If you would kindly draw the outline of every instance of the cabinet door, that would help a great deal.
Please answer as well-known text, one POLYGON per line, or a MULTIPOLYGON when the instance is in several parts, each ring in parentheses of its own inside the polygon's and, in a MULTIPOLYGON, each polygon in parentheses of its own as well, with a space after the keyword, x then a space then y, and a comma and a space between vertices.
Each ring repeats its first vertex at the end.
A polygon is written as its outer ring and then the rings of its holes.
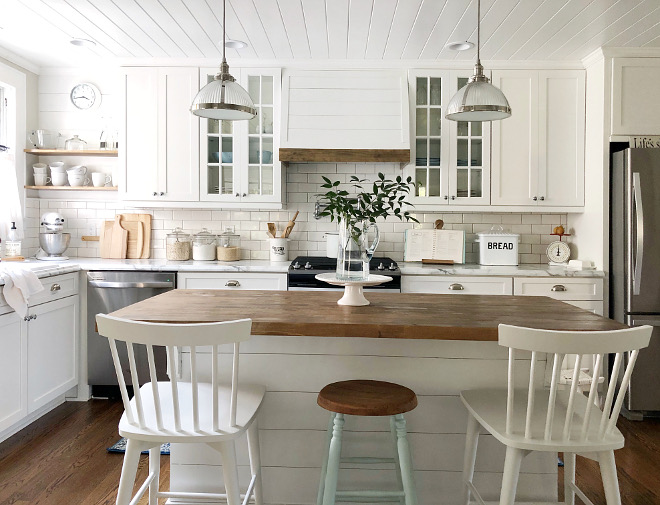
POLYGON ((198 69, 190 67, 168 67, 159 69, 159 109, 162 119, 159 123, 159 191, 164 193, 162 200, 171 201, 199 201, 199 118, 190 112, 190 106, 199 89, 198 69))
POLYGON ((124 111, 124 126, 121 140, 122 144, 123 183, 120 189, 125 200, 154 200, 160 191, 158 177, 160 164, 165 162, 160 159, 161 154, 159 150, 159 123, 165 119, 159 115, 158 84, 158 68, 149 68, 132 67, 124 69, 123 77, 124 111))
POLYGON ((402 281, 402 292, 407 293, 433 293, 459 295, 511 295, 513 291, 512 277, 480 277, 476 276, 464 277, 449 276, 440 278, 437 276, 403 276, 402 281))
POLYGON ((37 316, 32 320, 27 322, 27 361, 28 365, 27 394, 27 404, 28 412, 32 412, 61 395, 76 385, 78 381, 79 296, 72 296, 30 308, 30 315, 37 316))
POLYGON ((26 381, 27 377, 25 339, 21 339, 21 318, 13 312, 0 316, 0 352, 3 360, 0 369, 0 383, 2 387, 2 394, 0 394, 0 432, 19 421, 27 414, 26 401, 26 381))
POLYGON ((406 173, 413 178, 415 185, 415 192, 410 201, 415 204, 427 204, 444 205, 449 203, 449 175, 450 139, 444 114, 449 98, 449 73, 444 71, 419 70, 409 73, 409 94, 411 118, 411 149, 412 163, 406 173))
POLYGON ((252 273, 210 272, 202 273, 179 273, 177 279, 177 284, 180 289, 222 289, 245 290, 287 290, 287 275, 283 273, 262 273, 256 272, 252 273))
MULTIPOLYGON (((449 203, 461 205, 488 205, 490 201, 490 138, 491 122, 458 122, 449 120, 445 122, 449 128, 450 140, 449 177, 449 203)), ((451 72, 449 85, 450 96, 454 96, 457 91, 467 84, 471 72, 451 72)))
POLYGON ((511 105, 512 115, 507 119, 492 122, 492 181, 491 204, 496 205, 536 205, 538 198, 537 189, 538 185, 539 103, 538 73, 524 70, 501 70, 493 72, 493 84, 502 90, 511 105))
POLYGON ((660 79, 660 58, 613 58, 612 63, 612 100, 611 135, 660 135, 660 101, 656 100, 657 92, 657 84, 660 79))
POLYGON ((539 123, 538 206, 584 206, 585 103, 585 72, 580 70, 539 71, 539 123))

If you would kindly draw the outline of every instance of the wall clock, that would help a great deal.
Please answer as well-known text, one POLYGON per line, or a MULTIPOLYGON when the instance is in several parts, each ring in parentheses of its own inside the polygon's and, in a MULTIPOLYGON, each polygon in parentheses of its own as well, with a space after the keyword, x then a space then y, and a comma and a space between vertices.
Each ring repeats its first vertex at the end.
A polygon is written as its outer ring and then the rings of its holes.
POLYGON ((86 110, 98 107, 100 105, 102 97, 100 90, 94 85, 90 83, 80 83, 73 87, 70 94, 71 101, 75 107, 82 110, 86 110))
POLYGON ((569 260, 571 251, 569 246, 566 242, 558 241, 554 241, 547 246, 546 254, 551 264, 566 264, 569 260))

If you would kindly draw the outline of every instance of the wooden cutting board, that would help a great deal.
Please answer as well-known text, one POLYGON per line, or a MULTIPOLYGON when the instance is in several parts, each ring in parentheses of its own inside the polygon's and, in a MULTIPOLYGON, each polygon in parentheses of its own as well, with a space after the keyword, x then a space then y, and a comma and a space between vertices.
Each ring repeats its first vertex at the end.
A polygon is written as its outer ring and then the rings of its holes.
POLYGON ((111 258, 110 253, 112 242, 112 229, 114 225, 114 221, 103 221, 102 224, 99 235, 100 249, 100 258, 111 258))
MULTIPOLYGON (((150 258, 151 244, 151 235, 152 215, 148 214, 121 214, 121 224, 129 230, 129 248, 131 241, 131 230, 136 234, 138 227, 131 224, 132 223, 142 223, 143 247, 134 254, 139 254, 134 258, 139 258, 146 259, 150 258)), ((137 239, 137 235, 135 235, 136 241, 137 239)), ((131 255, 126 257, 131 258, 131 255)))
POLYGON ((127 253, 126 258, 131 259, 139 259, 142 255, 144 243, 144 230, 143 223, 139 221, 128 221, 122 218, 120 222, 122 228, 126 229, 128 233, 127 246, 127 253))
POLYGON ((126 257, 127 249, 128 233, 126 229, 122 228, 120 223, 121 215, 116 215, 112 228, 110 252, 110 258, 121 259, 125 259, 126 257))

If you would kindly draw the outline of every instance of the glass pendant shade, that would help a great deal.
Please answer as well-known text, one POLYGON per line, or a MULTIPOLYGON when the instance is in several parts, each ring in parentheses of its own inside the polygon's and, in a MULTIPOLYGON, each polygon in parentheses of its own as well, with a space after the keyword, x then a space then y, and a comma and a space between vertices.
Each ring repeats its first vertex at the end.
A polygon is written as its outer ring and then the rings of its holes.
POLYGON ((446 110, 446 118, 451 120, 460 121, 488 121, 505 119, 511 116, 511 109, 507 100, 502 91, 488 82, 484 81, 471 81, 459 90, 451 99, 446 110))
POLYGON ((222 80, 217 77, 201 89, 195 97, 191 106, 191 112, 195 115, 205 118, 224 120, 250 120, 258 114, 248 92, 233 80, 222 80))

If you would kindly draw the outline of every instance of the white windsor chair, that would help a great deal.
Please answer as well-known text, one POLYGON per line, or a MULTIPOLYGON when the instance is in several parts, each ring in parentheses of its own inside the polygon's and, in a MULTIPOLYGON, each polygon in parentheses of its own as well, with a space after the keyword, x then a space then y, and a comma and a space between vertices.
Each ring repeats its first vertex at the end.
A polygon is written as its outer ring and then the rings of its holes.
POLYGON ((517 484, 522 459, 532 451, 564 452, 564 482, 565 504, 574 505, 576 494, 585 504, 594 505, 575 484, 575 454, 579 453, 597 460, 600 466, 607 505, 621 505, 614 455, 613 451, 624 446, 624 438, 615 426, 639 350, 648 345, 652 330, 650 326, 611 331, 555 331, 524 328, 499 324, 499 344, 509 348, 508 385, 506 390, 487 389, 463 391, 461 397, 469 412, 463 473, 464 485, 464 504, 469 505, 471 493, 479 504, 485 504, 472 482, 474 471, 479 433, 488 432, 507 447, 499 505, 514 505, 517 484), (577 355, 573 376, 578 377, 583 356, 596 355, 595 369, 599 369, 609 353, 616 353, 610 382, 606 392, 602 412, 594 402, 598 381, 592 381, 588 398, 579 392, 579 380, 570 380, 570 387, 563 391, 559 391, 558 382, 563 357, 568 353, 577 355), (549 389, 536 389, 535 381, 538 353, 554 354, 552 378, 549 389), (531 351, 528 388, 524 390, 514 390, 516 350, 531 351), (627 366, 622 366, 627 352, 627 366), (622 376, 617 387, 617 380, 621 372, 622 376))
POLYGON ((256 505, 262 505, 261 472, 257 421, 256 417, 265 393, 265 386, 238 384, 239 342, 250 339, 251 319, 223 322, 195 324, 162 324, 131 321, 100 314, 96 318, 99 334, 108 337, 125 409, 119 424, 119 434, 127 439, 127 444, 116 501, 117 505, 134 505, 149 489, 149 505, 157 505, 159 498, 227 500, 228 505, 246 505, 253 493, 256 505), (220 453, 226 493, 159 492, 160 447, 163 442, 184 443, 204 443, 220 453), (139 384, 135 360, 134 345, 146 345, 151 381, 134 390, 134 397, 129 399, 116 341, 125 341, 129 368, 133 384, 139 384), (245 495, 240 495, 234 440, 247 431, 247 437, 252 476, 245 495), (219 345, 233 343, 233 365, 230 384, 222 384, 219 379, 219 345), (157 382, 153 351, 154 345, 166 347, 170 382, 157 382), (200 372, 197 363, 197 351, 199 346, 211 346, 211 383, 199 381, 200 372), (149 449, 149 475, 131 501, 140 453, 149 449), (190 382, 179 381, 181 371, 178 363, 182 347, 190 347, 190 382))

